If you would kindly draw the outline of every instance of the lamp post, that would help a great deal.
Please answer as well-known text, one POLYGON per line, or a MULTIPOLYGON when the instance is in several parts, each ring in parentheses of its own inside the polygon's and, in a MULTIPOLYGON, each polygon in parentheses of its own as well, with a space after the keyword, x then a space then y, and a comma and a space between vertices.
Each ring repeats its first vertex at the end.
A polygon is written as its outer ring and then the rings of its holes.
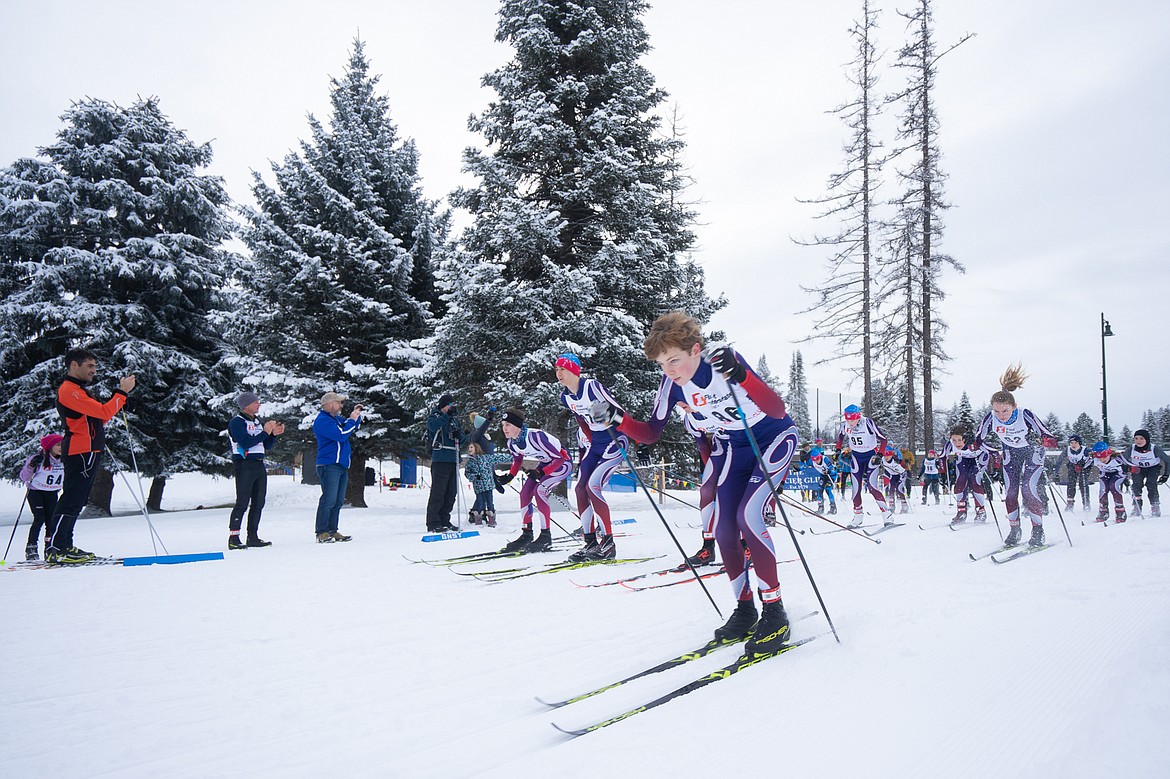
POLYGON ((1102 388, 1102 400, 1103 440, 1108 443, 1110 440, 1110 434, 1108 422, 1107 399, 1106 361, 1105 338, 1115 335, 1111 329, 1110 323, 1105 319, 1102 311, 1101 316, 1102 388))

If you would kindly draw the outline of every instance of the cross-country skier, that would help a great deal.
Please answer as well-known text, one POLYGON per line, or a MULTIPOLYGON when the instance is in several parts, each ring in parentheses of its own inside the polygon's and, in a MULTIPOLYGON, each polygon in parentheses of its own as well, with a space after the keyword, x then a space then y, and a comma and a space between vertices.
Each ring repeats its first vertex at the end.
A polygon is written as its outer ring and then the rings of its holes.
POLYGON ((817 512, 824 514, 824 497, 827 492, 830 506, 829 515, 835 515, 837 511, 834 489, 836 470, 831 458, 826 456, 822 447, 816 446, 811 449, 809 463, 811 468, 821 475, 820 487, 812 492, 818 503, 817 512))
POLYGON ((1134 441, 1130 454, 1133 475, 1132 494, 1134 504, 1133 508, 1135 516, 1142 517, 1142 491, 1144 485, 1148 495, 1152 517, 1161 517, 1158 485, 1166 483, 1170 468, 1170 459, 1161 447, 1152 443, 1148 429, 1138 429, 1134 434, 1134 441))
POLYGON ((863 416, 859 407, 852 403, 844 409, 842 422, 837 439, 837 446, 846 445, 849 453, 849 468, 852 472, 852 494, 854 517, 849 525, 854 526, 861 525, 863 520, 862 491, 867 488, 877 504, 884 518, 888 520, 892 511, 888 509, 881 485, 880 452, 884 451, 888 443, 886 436, 872 419, 863 416))
POLYGON ((618 430, 643 443, 657 442, 672 410, 680 401, 714 420, 728 436, 730 448, 719 479, 715 502, 717 543, 738 604, 727 623, 715 632, 716 640, 733 642, 751 636, 744 650, 749 654, 773 652, 789 637, 789 621, 781 600, 775 549, 765 522, 765 510, 772 497, 767 477, 782 485, 798 443, 797 428, 787 414, 783 400, 748 367, 741 356, 728 346, 714 348, 705 355, 698 321, 677 310, 656 319, 644 344, 644 355, 658 363, 664 375, 653 404, 649 422, 641 422, 603 402, 593 412, 595 420, 618 424, 618 430), (763 606, 758 621, 751 584, 740 541, 741 534, 746 541, 760 585, 759 593, 763 606), (757 441, 767 473, 760 468, 746 431, 749 426, 757 441), (732 384, 738 385, 739 409, 732 397, 732 384))
POLYGON ((1099 510, 1096 521, 1105 522, 1108 518, 1109 498, 1111 494, 1114 500, 1115 518, 1116 523, 1124 523, 1127 519, 1121 488, 1121 484, 1133 464, 1121 454, 1113 450, 1108 443, 1102 441, 1095 444, 1091 450, 1094 465, 1099 473, 1099 510))
POLYGON ((933 493, 935 500, 935 506, 940 504, 940 488, 941 462, 935 449, 927 450, 919 471, 919 476, 922 480, 922 504, 926 506, 929 493, 933 493))
POLYGON ((986 465, 990 457, 987 451, 976 447, 974 435, 969 429, 963 426, 955 426, 950 432, 950 439, 944 447, 942 455, 943 459, 954 457, 953 493, 956 501, 956 514, 950 524, 957 525, 966 521, 969 494, 973 496, 976 507, 975 522, 986 522, 986 497, 982 479, 986 465))
POLYGON ((1072 510, 1078 487, 1082 495, 1083 508, 1087 511, 1089 507, 1088 480, 1088 473, 1092 464, 1091 457, 1080 436, 1075 434, 1070 436, 1068 445, 1058 458, 1054 467, 1054 473, 1058 473, 1063 464, 1066 469, 1067 488, 1066 493, 1066 509, 1072 510))
POLYGON ((105 443, 104 424, 112 419, 126 403, 128 394, 137 384, 133 374, 122 378, 108 401, 103 403, 95 399, 87 388, 96 374, 97 362, 95 354, 85 349, 71 349, 64 356, 68 376, 58 388, 56 405, 66 431, 62 446, 64 469, 64 485, 52 521, 49 546, 45 550, 45 562, 61 564, 80 564, 96 559, 94 554, 77 548, 74 544, 74 528, 79 515, 86 504, 104 452, 105 443))
POLYGON ((888 526, 894 524, 893 517, 895 503, 900 504, 901 513, 908 513, 907 491, 908 469, 904 466, 902 453, 888 445, 883 454, 881 462, 881 468, 888 482, 887 499, 890 511, 884 518, 884 524, 888 526))
POLYGON ((608 426, 595 424, 589 419, 589 411, 597 401, 604 401, 615 407, 621 408, 601 382, 593 378, 582 378, 580 361, 576 354, 562 353, 555 361, 556 378, 563 388, 558 401, 573 414, 581 431, 588 438, 588 446, 580 458, 576 484, 574 489, 586 546, 569 556, 569 561, 578 562, 594 559, 612 559, 616 553, 611 521, 611 513, 603 492, 605 485, 623 462, 623 450, 630 446, 627 436, 614 434, 608 426))
POLYGON ((976 435, 976 446, 983 447, 993 432, 1003 445, 1002 454, 1005 501, 1010 529, 1005 541, 1006 546, 1018 545, 1021 539, 1020 516, 1021 497, 1024 510, 1029 516, 1033 526, 1029 546, 1044 546, 1043 520, 1044 504, 1038 492, 1044 464, 1045 448, 1056 448, 1056 440, 1037 415, 1028 409, 1018 407, 1012 392, 1023 386, 1027 376, 1019 363, 1008 368, 1000 378, 1001 389, 991 396, 992 410, 984 417, 976 435), (1029 432, 1041 439, 1039 447, 1028 440, 1029 432))
POLYGON ((63 436, 59 434, 49 434, 40 439, 40 450, 26 461, 19 474, 19 480, 27 486, 26 496, 32 518, 26 546, 26 560, 38 560, 38 537, 43 527, 45 534, 46 551, 49 544, 49 529, 58 499, 58 492, 62 488, 64 476, 64 466, 61 459, 63 436))
MULTIPOLYGON (((501 429, 507 441, 507 448, 513 459, 509 473, 497 479, 497 483, 504 485, 511 481, 523 468, 527 474, 519 496, 522 519, 522 533, 504 547, 504 551, 532 553, 550 551, 552 547, 551 527, 551 508, 547 499, 557 485, 567 478, 571 470, 571 459, 557 438, 542 430, 529 427, 521 410, 512 407, 502 414, 501 429), (541 518, 541 533, 533 538, 534 515, 538 512, 541 518)), ((594 559, 612 559, 615 555, 611 545, 607 556, 594 559)))

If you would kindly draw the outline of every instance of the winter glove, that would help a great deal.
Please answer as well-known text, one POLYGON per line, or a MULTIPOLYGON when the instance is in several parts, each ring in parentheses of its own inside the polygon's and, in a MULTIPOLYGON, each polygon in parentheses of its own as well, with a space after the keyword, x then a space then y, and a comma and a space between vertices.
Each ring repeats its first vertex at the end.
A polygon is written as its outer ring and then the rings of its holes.
POLYGON ((589 417, 591 422, 596 425, 604 425, 607 427, 613 427, 621 424, 624 418, 623 412, 602 399, 593 402, 589 409, 589 417))
POLYGON ((1135 465, 1131 467, 1131 472, 1135 474, 1140 472, 1140 467, 1135 465))
POLYGON ((741 385, 746 379, 747 373, 746 367, 738 360, 733 349, 729 346, 723 346, 708 351, 705 357, 713 369, 720 372, 727 380, 741 385))
POLYGON ((496 484, 500 492, 503 492, 502 487, 512 481, 515 475, 511 473, 507 473, 502 476, 493 473, 496 484))
POLYGON ((538 481, 544 477, 545 475, 544 465, 539 465, 526 471, 526 473, 530 479, 538 481))
POLYGON ((1053 449, 1058 447, 1058 442, 1054 437, 1050 436, 1044 436, 1041 440, 1041 444, 1046 448, 1053 449))
POLYGON ((638 467, 647 468, 651 466, 651 447, 648 445, 642 444, 637 446, 636 452, 637 460, 636 460, 638 467))
POLYGON ((1158 478, 1157 483, 1160 484, 1164 484, 1166 483, 1168 479, 1168 474, 1164 474, 1158 478))

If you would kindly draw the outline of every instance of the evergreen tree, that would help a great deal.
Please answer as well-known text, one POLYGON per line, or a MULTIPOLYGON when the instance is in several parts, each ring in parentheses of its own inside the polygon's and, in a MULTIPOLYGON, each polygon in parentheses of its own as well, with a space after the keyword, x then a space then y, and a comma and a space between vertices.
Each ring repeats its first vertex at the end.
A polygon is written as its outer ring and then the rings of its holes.
POLYGON ((682 309, 704 322, 723 302, 707 298, 701 270, 686 255, 694 239, 690 229, 694 216, 678 196, 686 180, 680 170, 681 137, 660 134, 657 110, 665 97, 640 61, 650 46, 641 18, 648 6, 639 0, 506 0, 501 6, 496 38, 514 49, 512 61, 482 79, 498 96, 469 126, 487 140, 487 149, 467 149, 463 168, 478 179, 479 185, 454 192, 453 203, 469 211, 474 221, 461 238, 461 248, 439 271, 449 311, 425 345, 430 361, 409 384, 419 407, 429 406, 440 393, 450 392, 465 403, 521 404, 535 424, 561 430, 552 363, 556 354, 569 349, 581 355, 587 371, 601 379, 624 405, 644 414, 661 375, 640 349, 651 321, 666 311, 682 309))
POLYGON ((1044 420, 1044 424, 1058 440, 1062 440, 1063 424, 1055 413, 1049 413, 1044 420))
POLYGON ((1140 427, 1149 431, 1151 438, 1161 445, 1160 432, 1158 428, 1157 418, 1153 409, 1148 409, 1143 413, 1140 427))
MULTIPOLYGON (((944 296, 938 281, 941 269, 946 266, 963 273, 963 267, 953 258, 936 250, 943 233, 941 213, 950 207, 944 197, 940 147, 938 141, 940 123, 934 93, 940 59, 972 36, 967 34, 944 52, 937 52, 934 41, 934 27, 931 0, 917 0, 915 9, 908 13, 898 12, 906 20, 910 39, 901 49, 895 66, 910 73, 906 87, 891 99, 901 104, 901 117, 897 137, 903 146, 894 152, 910 162, 897 172, 904 191, 895 201, 897 211, 892 232, 896 237, 898 268, 905 267, 908 298, 907 323, 902 332, 906 338, 907 381, 914 384, 914 362, 919 363, 922 386, 924 428, 933 429, 933 392, 937 388, 936 365, 948 359, 941 345, 946 326, 936 315, 935 306, 944 296)), ((900 287, 902 272, 897 272, 900 287)))
POLYGON ((961 424, 974 431, 982 419, 977 419, 973 411, 968 393, 964 391, 961 396, 954 422, 954 424, 961 424))
POLYGON ((892 444, 899 444, 907 440, 906 420, 904 410, 904 394, 899 387, 884 380, 875 378, 873 382, 872 405, 873 411, 870 416, 882 429, 892 444))
POLYGON ((1133 442, 1133 434, 1128 425, 1123 425, 1118 443, 1121 447, 1129 447, 1133 442))
POLYGON ((813 428, 810 418, 808 401, 807 386, 802 353, 798 350, 794 352, 790 367, 788 383, 788 394, 784 397, 788 415, 797 426, 802 442, 812 441, 816 436, 816 432, 813 428))
POLYGON ((767 361, 766 355, 761 355, 760 359, 754 367, 755 371, 762 381, 774 390, 779 396, 784 397, 783 385, 774 375, 771 371, 767 361))
POLYGON ((418 445, 406 428, 413 422, 396 401, 390 382, 392 372, 418 368, 423 358, 414 342, 429 333, 435 284, 431 264, 443 256, 448 219, 421 195, 417 151, 412 141, 400 139, 390 115, 387 98, 375 91, 380 77, 372 74, 361 40, 356 40, 342 76, 330 80, 331 117, 327 127, 310 115, 311 139, 273 165, 274 187, 254 172, 253 191, 260 209, 247 211, 249 224, 244 236, 253 256, 240 280, 247 317, 240 317, 235 333, 236 358, 246 384, 259 387, 268 413, 288 413, 298 418, 301 430, 285 437, 304 450, 306 468, 312 470, 315 444, 310 427, 319 409, 317 400, 325 390, 337 391, 366 406, 366 422, 351 439, 353 453, 347 501, 363 507, 364 468, 368 458, 400 454, 418 445))
MULTIPOLYGON (((1157 418, 1158 422, 1156 427, 1162 445, 1170 444, 1170 406, 1166 406, 1159 409, 1157 413, 1157 418)), ((1151 428, 1151 434, 1154 435, 1154 428, 1151 428)))
POLYGON ((827 338, 835 341, 838 347, 830 359, 859 358, 860 366, 854 368, 863 380, 862 408, 865 414, 872 414, 871 392, 875 369, 874 321, 876 314, 875 252, 880 221, 875 212, 882 168, 885 160, 880 154, 881 144, 876 138, 875 123, 882 106, 875 93, 880 57, 874 42, 879 11, 863 0, 861 18, 849 29, 858 50, 847 77, 856 90, 852 100, 833 109, 849 130, 850 136, 844 150, 846 157, 842 170, 829 177, 827 195, 807 201, 825 208, 819 218, 831 219, 840 225, 834 232, 799 244, 830 247, 833 253, 827 263, 828 277, 822 285, 803 289, 817 300, 808 310, 817 313, 813 338, 827 338))
POLYGON ((1085 445, 1090 447, 1096 442, 1101 440, 1102 430, 1101 425, 1095 421, 1086 413, 1082 412, 1072 424, 1073 433, 1080 436, 1085 445))
MULTIPOLYGON (((0 247, 5 297, 0 305, 0 376, 8 402, 0 413, 3 444, 0 455, 6 469, 28 454, 27 442, 59 427, 53 394, 65 371, 60 359, 67 348, 84 345, 99 355, 103 378, 136 373, 139 382, 127 408, 137 462, 144 476, 161 477, 180 472, 216 470, 226 462, 219 434, 224 424, 209 403, 230 389, 230 378, 221 360, 222 342, 212 324, 231 257, 222 246, 233 230, 227 211, 230 202, 220 178, 198 173, 211 162, 211 146, 195 144, 165 116, 154 98, 138 101, 126 108, 92 98, 74 104, 65 114, 55 143, 38 150, 41 159, 22 159, 0 172, 0 247)), ((109 467, 127 468, 130 444, 124 424, 109 424, 109 467)), ((90 501, 108 513, 112 476, 101 474, 90 501)), ((162 480, 151 487, 154 506, 161 500, 162 480)), ((99 381, 98 394, 104 397, 111 391, 99 381)))

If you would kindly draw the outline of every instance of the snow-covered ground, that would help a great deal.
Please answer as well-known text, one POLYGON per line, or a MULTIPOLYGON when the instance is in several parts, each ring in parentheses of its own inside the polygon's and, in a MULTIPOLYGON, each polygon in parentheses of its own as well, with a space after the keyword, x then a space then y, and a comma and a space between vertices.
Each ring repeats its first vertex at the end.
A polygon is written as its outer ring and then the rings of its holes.
MULTIPOLYGON (((312 530, 317 489, 273 476, 262 532, 274 547, 228 553, 224 561, 136 568, 94 567, 0 573, 6 639, 0 646, 4 698, 0 716, 0 771, 6 776, 686 777, 726 772, 782 777, 1165 777, 1170 775, 1170 518, 1083 528, 1081 512, 1066 517, 1074 542, 1004 566, 966 557, 997 545, 995 525, 956 532, 916 528, 947 521, 947 508, 914 504, 909 525, 880 535, 881 546, 841 533, 799 538, 843 643, 826 637, 702 690, 593 734, 568 740, 549 725, 586 725, 648 700, 733 659, 733 649, 558 710, 547 710, 532 697, 570 695, 633 672, 703 643, 721 621, 695 584, 642 592, 574 587, 672 563, 678 554, 643 496, 611 495, 618 517, 637 517, 617 546, 621 555, 666 555, 661 561, 488 584, 406 560, 496 549, 516 533, 515 496, 499 496, 501 526, 474 540, 421 543, 426 490, 367 491, 371 509, 344 509, 340 529, 355 536, 350 544, 316 545, 312 530)), ((165 512, 152 518, 171 554, 225 549, 227 510, 165 512)), ((76 542, 100 554, 149 555, 153 551, 142 515, 80 521, 76 542)), ((232 482, 191 476, 169 482, 164 505, 174 508, 230 502, 232 482)), ((782 565, 785 602, 793 615, 818 607, 800 564, 782 565)), ((707 580, 725 615, 733 605, 725 580, 707 580)), ((685 526, 695 512, 668 500, 666 517, 685 526)), ((0 491, 9 523, 21 494, 7 484, 0 491)), ((827 629, 819 617, 797 624, 797 637, 827 629)), ((829 529, 824 523, 790 511, 795 527, 829 529)), ((698 546, 698 530, 675 529, 689 552, 698 546)), ((1049 541, 1065 539, 1055 514, 1047 522, 1049 541)), ((785 531, 778 531, 782 559, 795 556, 785 531)), ((114 508, 133 510, 128 494, 118 489, 114 508)), ((25 528, 20 529, 10 558, 19 558, 25 528)), ((562 510, 554 518, 570 530, 574 519, 562 510)))

